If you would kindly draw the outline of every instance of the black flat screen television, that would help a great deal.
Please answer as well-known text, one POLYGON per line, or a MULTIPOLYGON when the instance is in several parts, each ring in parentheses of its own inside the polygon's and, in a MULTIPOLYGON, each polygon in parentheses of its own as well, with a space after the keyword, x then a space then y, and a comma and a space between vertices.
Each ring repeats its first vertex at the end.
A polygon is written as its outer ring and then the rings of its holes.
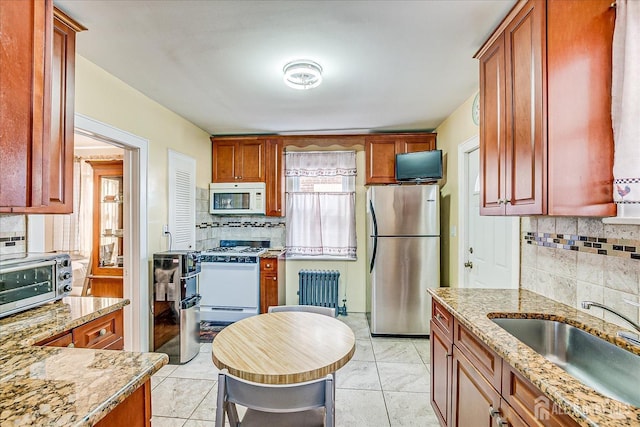
POLYGON ((442 150, 432 150, 428 151, 416 152, 400 154, 396 154, 395 162, 396 180, 401 181, 434 181, 442 178, 442 150))

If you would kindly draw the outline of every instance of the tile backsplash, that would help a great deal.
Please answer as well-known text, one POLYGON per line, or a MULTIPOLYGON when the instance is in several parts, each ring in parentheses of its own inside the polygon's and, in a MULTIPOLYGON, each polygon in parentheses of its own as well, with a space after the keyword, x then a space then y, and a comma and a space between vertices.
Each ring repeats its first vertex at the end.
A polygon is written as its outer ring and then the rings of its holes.
POLYGON ((20 253, 24 253, 26 250, 26 215, 20 215, 2 214, 0 217, 0 255, 20 253))
MULTIPOLYGON (((599 218, 545 217, 522 217, 521 222, 522 235, 521 244, 521 271, 520 286, 579 309, 581 301, 590 300, 612 307, 636 322, 640 319, 640 309, 624 301, 640 302, 640 260, 637 255, 640 251, 640 226, 604 224, 599 218)), ((587 313, 629 328, 624 321, 601 309, 591 308, 587 313)))
POLYGON ((196 188, 196 250, 203 250, 219 246, 219 241, 224 239, 233 240, 267 240, 271 242, 271 247, 285 247, 285 218, 269 217, 257 215, 212 215, 208 213, 209 193, 208 188, 196 188))

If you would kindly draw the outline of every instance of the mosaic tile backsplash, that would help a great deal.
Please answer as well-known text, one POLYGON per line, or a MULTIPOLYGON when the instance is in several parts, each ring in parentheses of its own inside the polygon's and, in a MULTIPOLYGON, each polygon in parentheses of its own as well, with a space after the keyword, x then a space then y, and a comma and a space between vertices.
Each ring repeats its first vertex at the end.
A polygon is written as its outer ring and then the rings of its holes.
MULTIPOLYGON (((521 242, 521 269, 520 286, 581 310, 580 301, 590 300, 612 307, 636 322, 640 320, 640 309, 625 301, 640 302, 640 260, 637 256, 640 252, 640 225, 625 225, 605 224, 598 218, 536 217, 522 217, 521 222, 522 237, 521 242)), ((600 309, 590 308, 587 313, 628 328, 624 321, 600 309)))
POLYGON ((272 247, 285 247, 285 218, 270 217, 255 215, 230 216, 212 215, 208 213, 209 193, 208 188, 197 188, 196 195, 196 250, 204 250, 219 246, 219 241, 224 239, 237 240, 269 240, 272 247))
POLYGON ((0 255, 22 253, 26 251, 26 215, 16 215, 0 215, 0 255))

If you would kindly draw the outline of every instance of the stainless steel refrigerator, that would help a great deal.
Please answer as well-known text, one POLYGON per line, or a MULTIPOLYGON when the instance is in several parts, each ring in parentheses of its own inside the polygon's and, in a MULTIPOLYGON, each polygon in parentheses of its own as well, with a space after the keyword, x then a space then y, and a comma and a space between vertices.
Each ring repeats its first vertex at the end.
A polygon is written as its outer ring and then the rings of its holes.
POLYGON ((440 286, 440 250, 439 187, 435 185, 390 185, 369 187, 367 191, 367 228, 368 232, 367 251, 369 263, 367 281, 367 314, 372 334, 383 335, 428 335, 431 312, 431 298, 427 292, 427 288, 436 288, 440 286))

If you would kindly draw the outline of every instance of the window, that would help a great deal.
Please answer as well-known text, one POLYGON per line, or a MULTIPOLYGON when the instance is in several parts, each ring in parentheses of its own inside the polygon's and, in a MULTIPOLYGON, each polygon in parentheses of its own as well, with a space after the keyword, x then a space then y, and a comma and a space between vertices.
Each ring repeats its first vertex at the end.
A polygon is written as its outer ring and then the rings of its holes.
POLYGON ((336 152, 287 152, 285 164, 287 214, 286 227, 287 232, 286 243, 288 256, 295 258, 331 259, 356 260, 355 208, 355 191, 356 159, 354 151, 338 151, 336 152))

